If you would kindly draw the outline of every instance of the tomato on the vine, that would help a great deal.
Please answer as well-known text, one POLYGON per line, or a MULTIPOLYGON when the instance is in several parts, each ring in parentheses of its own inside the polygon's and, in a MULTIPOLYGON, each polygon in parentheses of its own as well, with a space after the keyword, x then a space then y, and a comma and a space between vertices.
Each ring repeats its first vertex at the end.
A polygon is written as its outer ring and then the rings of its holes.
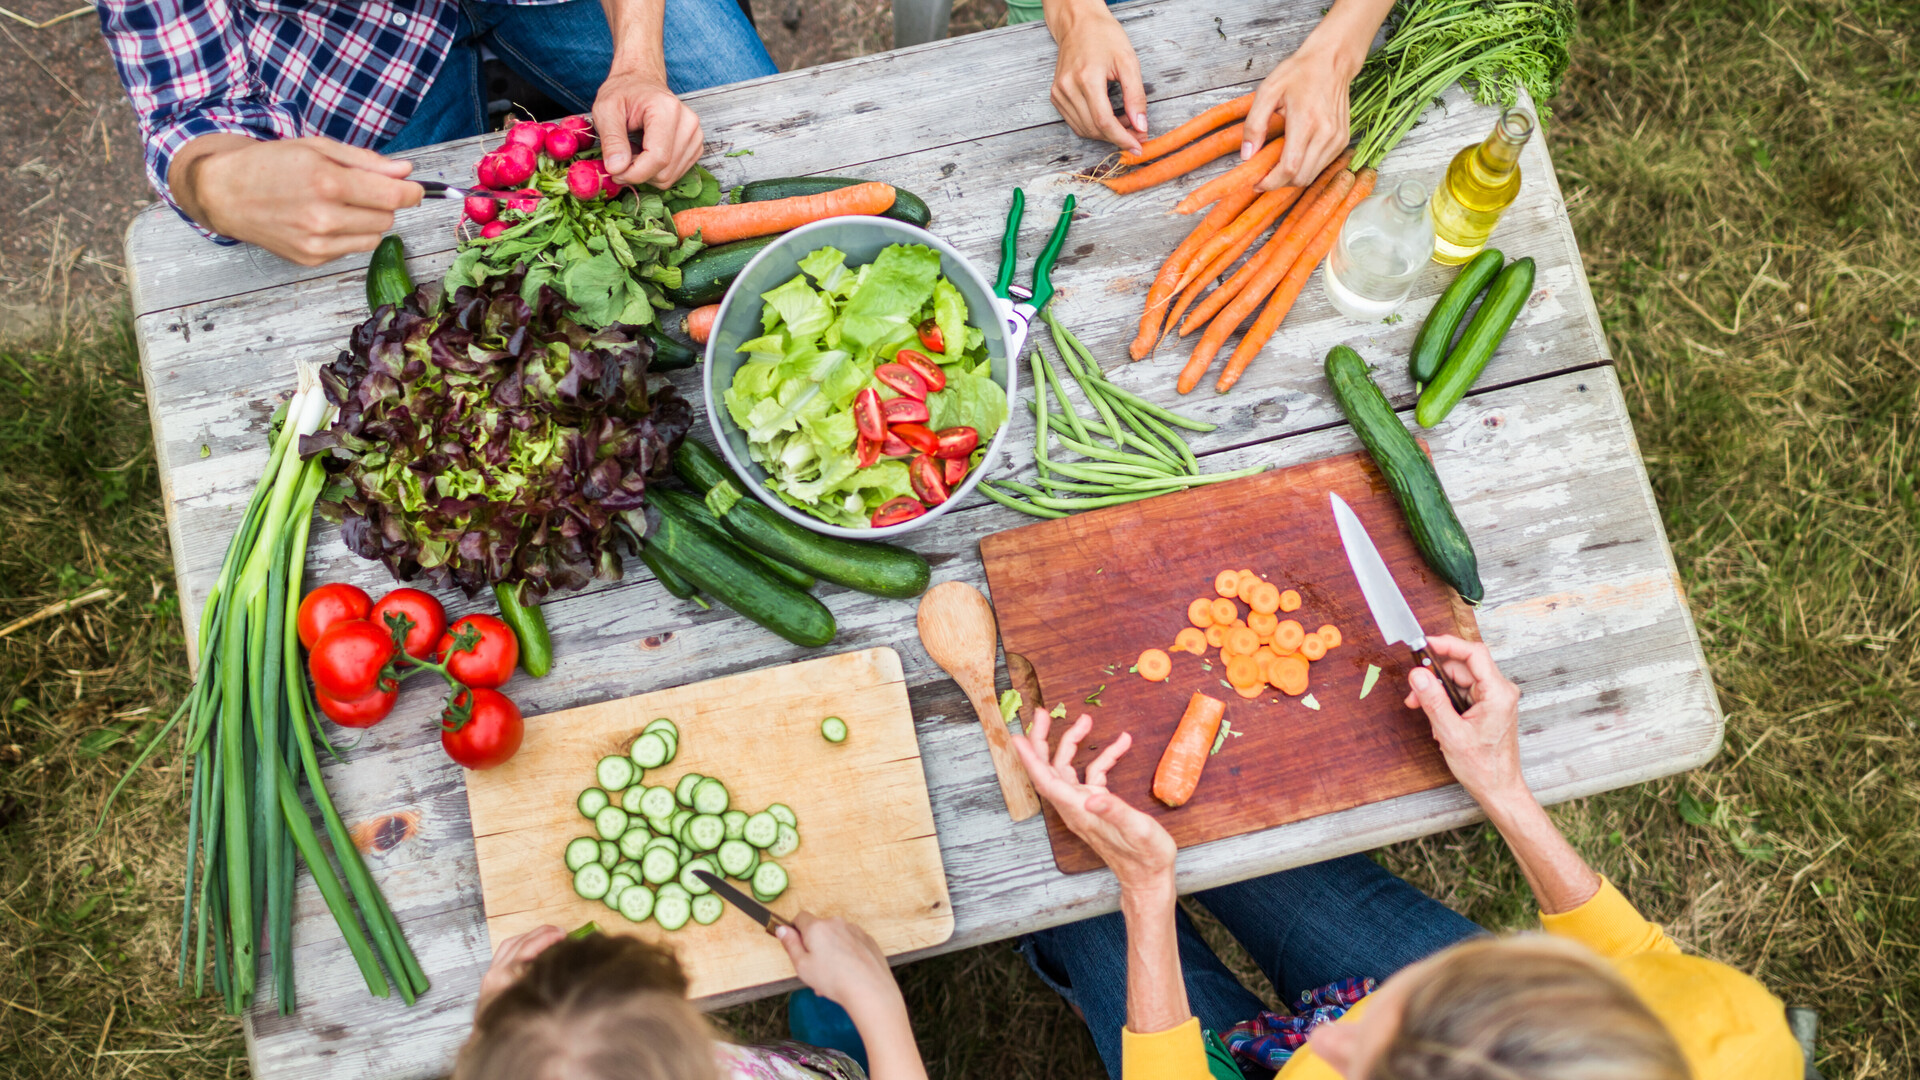
POLYGON ((421 590, 410 588, 400 588, 389 592, 374 604, 368 617, 369 621, 383 632, 391 634, 395 620, 403 617, 411 622, 405 637, 405 653, 416 658, 426 658, 446 631, 446 613, 439 601, 421 590))
POLYGON ((466 768, 479 770, 492 768, 510 759, 519 748, 524 734, 524 725, 520 711, 509 698, 495 690, 475 688, 462 691, 452 698, 442 717, 442 746, 449 757, 466 768))
POLYGON ((517 638, 504 621, 488 614, 472 614, 457 620, 441 638, 435 654, 435 659, 446 663, 450 676, 469 687, 495 689, 508 682, 518 661, 519 649, 517 638), (471 642, 463 641, 470 636, 471 642))
POLYGON ((309 656, 309 669, 317 689, 339 702, 352 701, 373 692, 381 672, 394 654, 393 642, 388 634, 367 621, 356 620, 337 623, 320 636, 309 656))
POLYGON ((338 700, 316 686, 315 698, 322 712, 339 725, 357 728, 369 728, 391 713, 398 695, 398 684, 391 680, 384 680, 374 690, 363 696, 349 700, 338 700))
POLYGON ((366 620, 371 609, 372 601, 366 592, 355 586, 343 583, 330 583, 319 586, 307 593, 299 605, 296 618, 297 634, 303 646, 310 650, 323 634, 336 623, 343 621, 366 620))

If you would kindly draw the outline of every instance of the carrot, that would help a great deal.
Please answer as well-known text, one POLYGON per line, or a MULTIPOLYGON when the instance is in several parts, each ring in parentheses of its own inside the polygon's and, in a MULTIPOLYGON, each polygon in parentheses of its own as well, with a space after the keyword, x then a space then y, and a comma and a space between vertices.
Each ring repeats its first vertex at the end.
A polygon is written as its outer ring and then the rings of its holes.
POLYGON ((1214 579, 1214 590, 1222 597, 1233 597, 1237 595, 1238 589, 1238 572, 1233 570, 1221 570, 1214 579))
POLYGON ((1361 168, 1350 189, 1310 243, 1304 247, 1261 313, 1234 351, 1216 383, 1216 391, 1222 393, 1229 391, 1253 359, 1270 339, 1303 289, 1309 277, 1332 248, 1346 219, 1357 205, 1372 192, 1377 175, 1372 168, 1361 168))
POLYGON ((1176 213, 1190 214, 1214 202, 1229 192, 1256 184, 1276 165, 1285 144, 1284 138, 1277 138, 1268 141, 1254 156, 1196 188, 1176 204, 1176 213))
POLYGON ((1284 654, 1296 652, 1300 648, 1305 635, 1303 627, 1297 621, 1289 619, 1279 622, 1273 635, 1273 647, 1276 652, 1284 654))
MULTIPOLYGON (((1280 599, 1280 591, 1269 582, 1263 582, 1251 590, 1248 602, 1254 612, 1269 615, 1278 610, 1280 599)), ((1249 624, 1253 625, 1253 617, 1249 615, 1249 624)))
POLYGON ((1143 142, 1140 154, 1122 153, 1121 164, 1134 165, 1149 161, 1172 151, 1230 122, 1242 119, 1250 112, 1253 95, 1249 93, 1230 101, 1213 106, 1164 134, 1143 142))
POLYGON ((1260 646, 1257 633, 1249 627, 1239 627, 1228 631, 1226 638, 1226 648, 1230 653, 1242 656, 1251 656, 1260 646))
POLYGON ((1280 594, 1278 611, 1291 612, 1297 610, 1302 604, 1301 596, 1296 590, 1288 589, 1280 594))
POLYGON ((1234 687, 1236 693, 1243 698, 1251 700, 1259 698, 1265 692, 1264 680, 1246 687, 1234 687))
POLYGON ((715 323, 719 310, 719 304, 710 304, 690 310, 683 320, 683 328, 691 340, 703 344, 708 341, 715 323))
POLYGON ((1342 637, 1337 627, 1332 624, 1324 624, 1315 632, 1321 639, 1327 649, 1338 648, 1342 643, 1342 637))
POLYGON ((1259 665, 1250 655, 1234 655, 1229 657, 1226 664, 1227 680, 1230 685, 1236 688, 1241 688, 1258 685, 1262 680, 1259 665))
POLYGON ((1249 570, 1241 570, 1239 574, 1236 595, 1241 602, 1249 602, 1249 594, 1252 587, 1260 583, 1260 579, 1249 570))
POLYGON ((1225 644, 1225 636, 1230 627, 1216 623, 1203 632, 1208 646, 1215 648, 1222 648, 1225 644))
POLYGON ((1247 617, 1248 627, 1262 638, 1270 638, 1277 628, 1278 622, 1277 616, 1270 611, 1265 611, 1257 609, 1247 617))
POLYGON ((814 221, 837 216, 882 214, 893 206, 896 189, 882 182, 866 182, 815 194, 747 203, 723 203, 707 207, 690 208, 673 215, 676 232, 683 239, 698 234, 703 242, 709 245, 783 232, 814 221))
POLYGON ((1215 624, 1227 628, 1238 619, 1238 610, 1233 600, 1223 595, 1210 601, 1211 614, 1215 624))
POLYGON ((1261 195, 1234 220, 1201 245, 1181 276, 1181 287, 1188 290, 1196 280, 1208 284, 1216 278, 1291 206, 1300 193, 1299 188, 1282 188, 1261 195))
POLYGON ((1212 625, 1214 621, 1212 615, 1212 598, 1200 597, 1190 603, 1187 610, 1188 619, 1193 626, 1203 630, 1212 625))
POLYGON ((1149 681, 1162 681, 1168 678, 1172 671, 1172 661, 1167 652, 1156 648, 1149 648, 1141 653, 1136 662, 1137 673, 1149 681))
POLYGON ((1174 651, 1185 651, 1195 655, 1204 656, 1208 645, 1205 633, 1201 630, 1194 627, 1186 627, 1179 631, 1172 647, 1174 651))
POLYGON ((1128 350, 1134 360, 1144 359, 1151 351, 1160 336, 1164 312, 1185 276, 1196 250, 1202 249, 1213 235, 1233 222, 1240 213, 1256 200, 1257 194, 1249 187, 1244 192, 1231 194, 1220 200, 1174 251, 1162 266, 1148 292, 1146 306, 1141 318, 1139 333, 1128 350))
POLYGON ((1224 715, 1225 703, 1195 691, 1156 769, 1152 790, 1153 795, 1169 807, 1177 808, 1185 804, 1193 795, 1224 715))
POLYGON ((1306 691, 1309 681, 1309 663, 1296 654, 1279 657, 1268 666, 1275 686, 1283 692, 1291 696, 1298 696, 1306 691))
MULTIPOLYGON (((1220 130, 1143 167, 1100 182, 1119 195, 1134 193, 1184 175, 1218 158, 1237 150, 1241 141, 1241 128, 1235 127, 1220 130)), ((1283 117, 1277 112, 1269 118, 1268 136, 1278 133, 1283 128, 1283 117)), ((767 204, 735 204, 745 206, 767 204)))

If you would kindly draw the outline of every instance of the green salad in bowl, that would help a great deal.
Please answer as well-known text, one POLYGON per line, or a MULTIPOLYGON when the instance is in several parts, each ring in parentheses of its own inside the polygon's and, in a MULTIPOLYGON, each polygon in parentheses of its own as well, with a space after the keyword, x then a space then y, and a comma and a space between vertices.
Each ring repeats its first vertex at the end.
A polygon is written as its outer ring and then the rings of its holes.
POLYGON ((743 362, 722 395, 727 413, 744 434, 750 456, 765 472, 764 488, 794 508, 825 523, 846 528, 883 528, 909 521, 946 501, 976 468, 1008 416, 1007 392, 992 376, 983 331, 971 325, 963 292, 941 274, 941 253, 923 244, 892 244, 865 265, 850 268, 842 251, 823 245, 798 261, 799 274, 761 294, 760 333, 737 346, 743 362))

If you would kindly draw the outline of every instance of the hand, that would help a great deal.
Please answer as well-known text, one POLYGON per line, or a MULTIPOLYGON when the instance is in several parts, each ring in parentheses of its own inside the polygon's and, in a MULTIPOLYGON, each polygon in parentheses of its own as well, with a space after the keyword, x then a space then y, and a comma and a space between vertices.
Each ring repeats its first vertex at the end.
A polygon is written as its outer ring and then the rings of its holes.
POLYGON ((316 266, 352 252, 372 250, 394 223, 394 210, 419 204, 423 188, 405 180, 412 164, 321 137, 258 140, 235 134, 213 134, 194 139, 176 155, 169 169, 169 185, 177 202, 198 223, 218 233, 259 246, 300 265, 316 266))
POLYGON ((774 934, 786 949, 800 979, 820 996, 830 999, 852 1013, 866 1006, 905 1004, 884 954, 873 938, 855 924, 839 919, 821 919, 803 911, 793 918, 791 927, 777 927, 774 934))
POLYGON ((664 76, 641 69, 626 69, 613 71, 602 84, 592 111, 596 133, 603 145, 605 166, 616 181, 629 185, 648 184, 661 189, 670 187, 695 165, 703 149, 703 134, 698 116, 668 89, 664 76), (640 149, 636 156, 628 133, 640 132, 640 149))
POLYGON ((1258 87, 1243 127, 1242 160, 1250 159, 1263 144, 1270 115, 1278 110, 1285 118, 1285 146, 1276 165, 1255 187, 1263 191, 1289 186, 1306 187, 1349 142, 1349 84, 1359 66, 1342 49, 1316 43, 1311 36, 1298 51, 1277 65, 1258 87))
POLYGON ((1081 137, 1105 140, 1127 151, 1138 152, 1147 131, 1146 103, 1138 58, 1124 30, 1100 0, 1059 0, 1047 6, 1047 24, 1059 46, 1051 102, 1072 130, 1081 137), (1108 82, 1119 81, 1130 128, 1114 116, 1108 93, 1108 82))
POLYGON ((1519 688, 1499 672, 1486 645, 1449 636, 1432 636, 1427 639, 1428 650, 1475 704, 1463 715, 1456 712, 1439 680, 1424 668, 1415 668, 1408 677, 1412 690, 1404 701, 1408 708, 1423 708, 1451 772, 1480 804, 1515 797, 1533 801, 1521 771, 1517 735, 1519 688))
POLYGON ((476 1018, 497 995, 513 985, 524 975, 534 958, 565 937, 565 932, 554 926, 545 925, 508 939, 497 949, 489 967, 483 976, 475 1011, 476 1018))
POLYGON ((1062 737, 1049 762, 1047 740, 1051 717, 1037 707, 1030 732, 1010 739, 1038 793, 1055 807, 1070 830, 1089 844, 1115 874, 1124 891, 1172 885, 1176 846, 1168 832, 1154 819, 1107 790, 1107 773, 1131 745, 1130 733, 1122 733, 1086 767, 1084 782, 1077 775, 1071 761, 1092 726, 1092 718, 1083 713, 1062 737))

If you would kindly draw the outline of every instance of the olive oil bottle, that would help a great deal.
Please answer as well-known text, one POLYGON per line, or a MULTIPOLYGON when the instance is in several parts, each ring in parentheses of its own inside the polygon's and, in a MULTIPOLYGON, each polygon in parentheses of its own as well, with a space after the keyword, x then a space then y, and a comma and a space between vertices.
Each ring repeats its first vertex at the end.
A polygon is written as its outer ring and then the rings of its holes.
POLYGON ((1480 144, 1462 149, 1453 159, 1430 204, 1435 231, 1433 261, 1446 265, 1462 264, 1483 249, 1502 212, 1516 199, 1522 180, 1517 158, 1535 128, 1532 116, 1523 110, 1507 109, 1491 134, 1480 144))

